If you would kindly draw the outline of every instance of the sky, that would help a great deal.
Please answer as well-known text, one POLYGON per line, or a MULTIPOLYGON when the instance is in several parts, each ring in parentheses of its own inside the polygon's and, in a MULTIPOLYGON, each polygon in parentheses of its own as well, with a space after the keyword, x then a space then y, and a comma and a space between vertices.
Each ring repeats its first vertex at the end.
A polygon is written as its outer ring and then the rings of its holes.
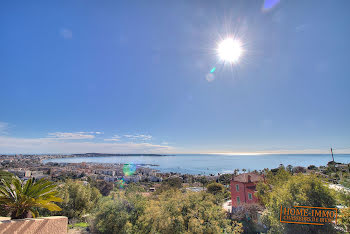
POLYGON ((81 153, 90 152, 113 153, 318 153, 329 153, 329 148, 333 146, 335 153, 350 153, 350 85, 349 72, 350 1, 344 0, 306 0, 156 1, 116 1, 62 0, 58 1, 1 1, 0 13, 0 153, 81 153), (242 43, 242 55, 237 63, 229 64, 219 60, 217 49, 219 42, 232 36, 242 43))

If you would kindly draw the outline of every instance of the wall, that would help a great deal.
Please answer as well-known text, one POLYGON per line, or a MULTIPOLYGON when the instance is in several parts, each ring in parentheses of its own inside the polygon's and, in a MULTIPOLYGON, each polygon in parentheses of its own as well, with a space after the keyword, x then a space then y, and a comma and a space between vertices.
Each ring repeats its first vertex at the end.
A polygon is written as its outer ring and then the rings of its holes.
POLYGON ((258 200, 256 196, 254 195, 256 186, 255 185, 254 183, 245 183, 233 181, 232 180, 230 184, 231 196, 232 206, 235 207, 237 207, 242 204, 247 203, 249 204, 258 202, 258 200), (248 193, 251 193, 252 195, 252 200, 248 199, 248 193), (239 196, 240 198, 240 204, 237 204, 237 200, 236 197, 239 196), (236 191, 236 185, 239 185, 239 191, 236 191))
POLYGON ((68 221, 67 217, 61 216, 53 216, 51 217, 46 217, 33 219, 31 218, 26 219, 10 220, 0 220, 0 234, 67 234, 67 229, 68 221))

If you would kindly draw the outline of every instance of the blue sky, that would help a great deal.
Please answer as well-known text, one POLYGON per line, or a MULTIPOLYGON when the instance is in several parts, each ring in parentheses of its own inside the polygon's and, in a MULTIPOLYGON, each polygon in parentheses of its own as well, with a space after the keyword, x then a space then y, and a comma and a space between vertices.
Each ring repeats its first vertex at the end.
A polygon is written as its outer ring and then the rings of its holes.
POLYGON ((130 153, 193 153, 242 152, 327 153, 332 145, 339 152, 350 152, 350 87, 349 44, 350 28, 349 1, 299 1, 294 0, 268 1, 259 0, 249 1, 98 1, 76 0, 72 1, 3 1, 0 8, 0 153, 68 153, 91 152, 130 153), (244 51, 238 63, 231 66, 220 62, 216 53, 217 44, 223 39, 233 35, 242 42, 244 51), (212 80, 205 79, 213 66, 217 67, 212 80))

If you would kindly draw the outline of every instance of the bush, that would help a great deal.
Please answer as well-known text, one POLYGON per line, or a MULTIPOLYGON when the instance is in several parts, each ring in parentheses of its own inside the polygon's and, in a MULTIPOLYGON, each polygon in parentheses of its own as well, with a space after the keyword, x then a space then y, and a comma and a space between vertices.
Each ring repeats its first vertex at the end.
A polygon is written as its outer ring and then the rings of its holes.
POLYGON ((224 192, 225 188, 223 185, 215 182, 214 183, 208 184, 207 187, 207 192, 211 193, 211 194, 215 195, 220 193, 221 195, 224 192))
POLYGON ((75 218, 80 219, 84 216, 90 213, 96 205, 101 195, 98 189, 89 185, 89 184, 85 185, 80 181, 75 181, 69 180, 59 189, 59 196, 64 199, 61 206, 62 210, 59 214, 66 216, 71 219, 71 218, 75 218))
POLYGON ((271 181, 275 184, 268 184, 264 186, 259 186, 258 196, 264 203, 267 209, 265 210, 263 219, 266 226, 270 227, 269 232, 274 233, 331 233, 336 232, 331 224, 326 224, 322 226, 293 224, 280 223, 280 207, 290 208, 295 205, 317 207, 326 207, 328 208, 335 207, 335 201, 331 190, 327 187, 314 175, 309 175, 297 174, 297 175, 284 178, 280 181, 278 181, 279 177, 277 175, 275 179, 271 181), (265 192, 263 194, 261 190, 265 192))

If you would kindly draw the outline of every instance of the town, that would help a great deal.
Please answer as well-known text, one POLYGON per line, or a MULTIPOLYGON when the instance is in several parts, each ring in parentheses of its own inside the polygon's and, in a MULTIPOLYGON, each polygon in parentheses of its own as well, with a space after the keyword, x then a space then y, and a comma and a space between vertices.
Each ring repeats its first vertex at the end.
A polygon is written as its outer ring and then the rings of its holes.
MULTIPOLYGON (((174 188, 190 192, 199 192, 206 191, 220 197, 220 203, 228 218, 232 220, 243 221, 243 230, 252 229, 259 232, 267 231, 268 227, 262 222, 266 205, 263 201, 265 188, 261 186, 271 183, 272 178, 277 178, 285 173, 289 175, 297 175, 314 176, 318 178, 331 190, 342 194, 347 199, 350 194, 350 164, 338 163, 332 160, 327 165, 318 167, 312 165, 308 167, 279 165, 279 168, 250 171, 245 169, 241 171, 237 169, 231 174, 203 175, 195 175, 175 173, 162 173, 146 165, 99 163, 63 163, 51 162, 43 163, 48 159, 67 157, 71 155, 0 155, 0 176, 4 177, 9 174, 17 176, 23 181, 33 179, 37 180, 44 179, 59 183, 73 181, 79 181, 86 185, 96 186, 103 196, 108 196, 116 191, 126 191, 130 188, 137 186, 143 197, 158 196, 165 191, 174 188)), ((338 203, 338 208, 347 208, 346 203, 338 203)), ((69 222, 74 226, 77 219, 72 217, 69 222)))

